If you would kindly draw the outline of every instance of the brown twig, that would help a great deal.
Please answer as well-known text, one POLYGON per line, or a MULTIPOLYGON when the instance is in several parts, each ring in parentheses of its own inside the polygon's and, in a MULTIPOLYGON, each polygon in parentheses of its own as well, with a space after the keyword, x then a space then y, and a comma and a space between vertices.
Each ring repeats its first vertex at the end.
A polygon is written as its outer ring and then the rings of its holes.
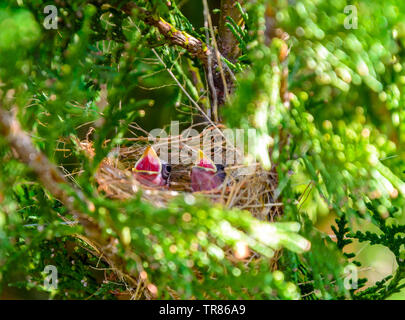
POLYGON ((89 236, 94 237, 100 234, 100 230, 97 224, 88 216, 80 212, 75 205, 76 200, 84 203, 90 208, 95 206, 91 202, 86 200, 84 196, 80 190, 75 190, 73 194, 69 194, 66 189, 61 186, 67 183, 62 173, 39 151, 33 145, 30 137, 21 127, 14 114, 2 108, 0 103, 0 133, 6 138, 10 145, 17 153, 20 159, 26 164, 35 172, 42 183, 55 197, 61 201, 74 216, 85 228, 89 236))
POLYGON ((228 20, 227 17, 231 18, 237 23, 241 22, 242 17, 240 12, 236 5, 239 2, 241 5, 244 1, 242 0, 221 0, 221 4, 220 17, 218 29, 218 42, 219 50, 223 56, 234 63, 240 54, 240 51, 237 40, 232 32, 227 25, 228 20))
POLYGON ((226 100, 226 96, 230 93, 231 88, 233 88, 233 84, 234 78, 229 69, 222 61, 221 53, 216 50, 199 39, 191 35, 184 31, 179 30, 174 26, 162 18, 155 15, 131 2, 122 7, 122 9, 126 14, 131 15, 133 10, 136 10, 138 13, 137 17, 141 19, 147 24, 157 28, 160 34, 164 36, 167 42, 172 45, 176 45, 181 47, 188 51, 192 56, 197 58, 203 63, 205 71, 207 74, 212 74, 214 86, 210 88, 211 100, 219 106, 224 104, 226 100))
MULTIPOLYGON (((109 239, 102 236, 101 229, 98 223, 82 210, 83 204, 87 205, 89 211, 95 211, 94 204, 84 197, 81 191, 70 186, 62 174, 55 165, 50 162, 48 158, 35 148, 28 133, 23 130, 14 113, 3 108, 0 101, 0 134, 4 136, 10 146, 16 153, 20 160, 33 170, 42 184, 52 195, 63 203, 69 211, 83 227, 86 236, 74 235, 83 240, 96 250, 99 254, 112 268, 120 279, 134 286, 138 285, 135 277, 126 273, 123 260, 118 256, 113 253, 114 243, 109 239), (69 188, 72 192, 68 192, 69 188)), ((138 262, 139 274, 143 271, 142 264, 138 262)))
POLYGON ((133 10, 139 11, 138 17, 144 21, 148 25, 156 27, 159 31, 166 39, 169 43, 173 45, 177 45, 185 49, 193 56, 198 58, 205 64, 209 55, 212 54, 211 50, 200 40, 191 35, 184 31, 181 31, 177 29, 172 25, 161 17, 157 17, 150 12, 138 6, 135 3, 131 2, 122 7, 122 9, 127 15, 131 15, 133 10))
MULTIPOLYGON (((227 100, 231 91, 233 83, 230 73, 225 74, 224 69, 225 65, 218 63, 218 68, 212 69, 212 60, 209 70, 214 81, 214 87, 221 89, 216 91, 220 94, 218 97, 213 106, 213 110, 214 122, 219 120, 218 108, 218 104, 221 105, 225 103, 225 100, 227 100), (220 84, 217 80, 221 80, 220 84)), ((207 0, 203 0, 204 12, 204 25, 206 29, 207 41, 210 37, 208 35, 208 30, 209 30, 212 45, 215 56, 217 62, 221 60, 222 56, 218 45, 216 39, 207 0)))

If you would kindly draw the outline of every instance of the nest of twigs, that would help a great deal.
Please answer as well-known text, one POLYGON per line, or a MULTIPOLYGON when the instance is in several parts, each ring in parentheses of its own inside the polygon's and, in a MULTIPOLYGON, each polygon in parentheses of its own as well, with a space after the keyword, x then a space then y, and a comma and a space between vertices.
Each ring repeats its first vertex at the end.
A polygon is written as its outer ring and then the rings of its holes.
MULTIPOLYGON (((185 195, 193 193, 190 186, 191 180, 190 175, 191 169, 195 162, 198 151, 203 144, 204 133, 196 137, 192 138, 182 135, 156 139, 151 139, 146 132, 136 125, 130 128, 135 137, 127 138, 123 146, 116 146, 100 164, 95 177, 98 184, 98 189, 112 199, 123 200, 128 199, 141 192, 142 199, 158 207, 166 207, 170 200, 181 194, 185 195), (179 163, 168 162, 172 167, 169 186, 165 188, 150 188, 138 183, 131 169, 142 155, 147 145, 151 145, 162 159, 162 149, 170 155, 174 151, 179 151, 181 155, 179 163), (134 134, 134 129, 139 130, 141 134, 134 134)), ((278 178, 275 170, 264 170, 259 163, 244 164, 243 160, 232 164, 223 161, 226 177, 221 186, 214 190, 200 192, 214 203, 218 203, 228 208, 236 208, 249 211, 252 215, 261 220, 274 221, 276 217, 282 214, 282 204, 276 201, 277 193, 278 178)), ((229 144, 223 139, 218 138, 223 135, 224 126, 206 127, 203 132, 211 132, 212 147, 208 150, 204 148, 204 154, 214 160, 217 154, 223 155, 230 151, 236 154, 243 154, 243 150, 239 150, 234 146, 229 144)), ((139 299, 143 293, 147 299, 152 298, 141 280, 131 289, 131 285, 127 287, 127 294, 132 299, 139 299)), ((93 144, 89 138, 92 128, 88 134, 86 139, 79 142, 80 146, 87 155, 91 157, 95 155, 93 144)), ((271 260, 271 270, 277 269, 277 262, 282 252, 278 249, 271 260)), ((112 264, 112 268, 120 280, 126 282, 124 274, 112 264)), ((225 254, 229 260, 239 262, 229 247, 225 254)), ((179 299, 179 295, 171 288, 166 287, 173 299, 179 299)), ((260 259, 260 256, 252 251, 253 255, 246 259, 260 259)), ((81 236, 80 238, 91 246, 91 241, 81 236)))
MULTIPOLYGON (((96 180, 99 186, 99 190, 105 193, 108 197, 116 199, 127 199, 133 197, 139 190, 143 190, 142 195, 143 199, 158 207, 165 207, 172 198, 180 194, 191 193, 190 182, 190 173, 196 157, 198 146, 202 145, 203 135, 192 138, 182 135, 156 139, 152 139, 145 134, 132 138, 128 138, 129 146, 125 147, 116 146, 101 163, 96 176, 96 180), (169 187, 163 189, 149 188, 140 184, 135 178, 132 172, 134 165, 150 143, 160 156, 163 149, 170 154, 175 147, 180 154, 180 163, 170 163, 172 167, 169 187)), ((226 177, 224 183, 215 190, 201 192, 214 203, 219 203, 228 208, 237 208, 250 211, 256 217, 262 220, 273 221, 275 217, 281 214, 281 203, 276 202, 277 175, 275 171, 264 170, 259 163, 245 164, 241 161, 232 164, 222 163, 225 167, 226 177)), ((226 155, 230 151, 239 155, 243 154, 243 150, 238 150, 235 146, 231 146, 223 139, 218 139, 218 135, 224 137, 220 128, 216 127, 206 127, 204 132, 210 131, 212 142, 210 150, 204 149, 205 155, 213 159, 216 154, 226 155)), ((82 140, 79 145, 91 156, 95 154, 91 140, 82 140)))

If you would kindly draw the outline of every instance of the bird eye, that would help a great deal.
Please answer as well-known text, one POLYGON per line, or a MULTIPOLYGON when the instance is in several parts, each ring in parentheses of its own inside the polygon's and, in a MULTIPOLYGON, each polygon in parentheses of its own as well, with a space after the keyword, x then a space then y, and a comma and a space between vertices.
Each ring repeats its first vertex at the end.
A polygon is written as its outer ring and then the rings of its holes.
POLYGON ((163 178, 167 179, 169 177, 171 170, 171 166, 167 164, 163 164, 162 169, 162 174, 163 178))

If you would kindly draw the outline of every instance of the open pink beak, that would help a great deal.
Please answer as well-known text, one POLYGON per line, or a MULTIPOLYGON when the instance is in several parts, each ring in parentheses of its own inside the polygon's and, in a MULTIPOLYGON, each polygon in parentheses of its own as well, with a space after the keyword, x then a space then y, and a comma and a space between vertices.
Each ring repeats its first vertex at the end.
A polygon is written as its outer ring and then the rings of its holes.
POLYGON ((216 165, 208 158, 204 154, 200 149, 199 152, 197 162, 195 166, 191 170, 191 187, 194 192, 201 191, 206 191, 218 188, 223 182, 225 178, 225 172, 222 166, 216 165))
POLYGON ((137 162, 132 170, 134 173, 137 180, 142 184, 151 187, 166 186, 168 182, 170 171, 169 166, 162 163, 155 151, 151 146, 148 146, 141 157, 137 162))
POLYGON ((139 173, 155 174, 160 172, 161 170, 161 162, 159 158, 154 149, 150 146, 148 146, 139 160, 138 160, 133 169, 134 172, 139 173))
POLYGON ((199 150, 197 161, 197 163, 195 167, 203 169, 207 171, 216 172, 217 172, 217 169, 215 165, 211 159, 207 158, 204 154, 202 150, 199 150))

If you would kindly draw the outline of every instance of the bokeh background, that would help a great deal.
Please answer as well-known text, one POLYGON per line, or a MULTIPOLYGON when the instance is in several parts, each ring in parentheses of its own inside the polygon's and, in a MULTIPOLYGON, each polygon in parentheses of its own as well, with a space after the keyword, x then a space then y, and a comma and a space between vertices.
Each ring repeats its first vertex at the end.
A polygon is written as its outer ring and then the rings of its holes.
MULTIPOLYGON (((399 224, 405 224, 404 203, 399 187, 404 179, 405 161, 405 111, 404 107, 405 99, 405 2, 393 0, 387 1, 301 0, 274 1, 275 18, 280 26, 290 35, 288 42, 290 53, 289 62, 289 81, 290 89, 312 117, 318 131, 311 138, 319 148, 320 158, 330 165, 330 172, 338 194, 346 183, 355 190, 369 189, 368 198, 381 199, 381 214, 395 206, 400 212, 394 217, 399 224), (375 153, 379 161, 396 175, 395 180, 376 174, 367 162, 375 150, 369 151, 368 143, 379 148, 375 153), (354 30, 342 28, 347 15, 343 9, 348 5, 356 5, 358 18, 358 28, 354 30), (333 161, 353 163, 353 168, 347 165, 348 174, 333 161), (373 177, 360 183, 355 174, 360 172, 363 177, 369 174, 373 177), (345 132, 342 139, 337 137, 341 132, 345 132), (344 179, 348 175, 353 183, 344 179), (367 142, 359 142, 362 136, 367 142), (355 137, 350 143, 350 135, 355 137)), ((137 121, 146 131, 167 126, 171 120, 185 121, 183 117, 172 105, 182 106, 179 89, 167 73, 160 73, 156 76, 149 76, 145 73, 130 93, 135 100, 148 99, 153 100, 137 121)), ((307 214, 321 232, 333 237, 332 226, 337 215, 336 210, 328 205, 316 187, 307 188, 312 179, 301 163, 297 163, 292 185, 294 194, 299 198, 304 194, 303 201, 299 204, 302 214, 307 214)), ((369 287, 394 272, 397 267, 394 255, 383 246, 354 242, 345 249, 356 254, 356 260, 361 262, 359 277, 367 277, 369 287)), ((199 33, 204 24, 202 1, 193 0, 177 1, 178 7, 199 33)), ((6 283, 1 299, 40 299, 49 297, 47 293, 32 290, 9 288, 6 283)), ((362 219, 354 216, 351 220, 355 230, 378 232, 366 216, 362 219)), ((214 9, 218 9, 220 1, 210 0, 208 4, 212 12, 213 24, 217 24, 219 18, 214 9)), ((405 289, 393 295, 389 299, 405 299, 405 289)), ((353 207, 357 210, 364 210, 364 200, 359 200, 353 207)), ((83 126, 79 134, 85 136, 88 126, 83 126)), ((0 43, 7 35, 0 30, 0 43)), ((20 275, 16 273, 10 282, 18 280, 20 275)), ((248 108, 236 100, 240 109, 248 108)), ((0 27, 6 16, 0 15, 0 27)), ((240 121, 228 115, 231 122, 240 121)), ((296 148, 304 149, 305 143, 296 148)), ((298 127, 307 125, 299 122, 298 127)), ((74 13, 67 11, 66 16, 74 13)))

